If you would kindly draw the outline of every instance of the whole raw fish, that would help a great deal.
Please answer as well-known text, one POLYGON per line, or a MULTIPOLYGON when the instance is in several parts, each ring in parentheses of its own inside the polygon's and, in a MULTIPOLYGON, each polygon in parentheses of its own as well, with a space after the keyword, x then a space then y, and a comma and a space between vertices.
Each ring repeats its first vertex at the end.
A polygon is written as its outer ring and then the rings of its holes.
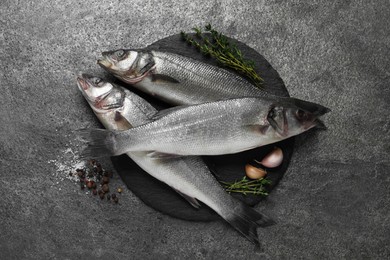
MULTIPOLYGON (((177 191, 195 207, 199 207, 198 200, 206 204, 228 222, 251 242, 259 244, 256 227, 271 225, 273 221, 237 200, 225 192, 209 170, 200 157, 191 156, 179 158, 157 159, 153 159, 147 156, 147 152, 134 152, 126 154, 132 159, 142 168, 152 176, 165 183, 177 191)), ((84 74, 78 78, 78 87, 101 122, 107 129, 114 130, 126 130, 136 126, 151 122, 153 117, 158 112, 150 104, 138 96, 119 86, 106 82, 99 78, 84 74)))
POLYGON ((323 127, 323 123, 317 118, 330 110, 317 104, 292 98, 270 97, 260 98, 242 98, 225 100, 189 106, 180 106, 160 111, 152 117, 154 121, 126 131, 88 130, 80 133, 87 137, 88 145, 85 151, 85 155, 96 156, 119 155, 127 152, 148 151, 150 157, 173 157, 179 155, 216 155, 237 153, 246 150, 277 142, 306 131, 316 126, 323 127))
POLYGON ((225 99, 241 97, 262 97, 270 94, 256 87, 243 78, 227 70, 184 56, 169 52, 141 50, 117 50, 102 53, 103 58, 98 60, 98 64, 116 77, 142 91, 158 98, 172 105, 185 105, 196 104, 225 99))

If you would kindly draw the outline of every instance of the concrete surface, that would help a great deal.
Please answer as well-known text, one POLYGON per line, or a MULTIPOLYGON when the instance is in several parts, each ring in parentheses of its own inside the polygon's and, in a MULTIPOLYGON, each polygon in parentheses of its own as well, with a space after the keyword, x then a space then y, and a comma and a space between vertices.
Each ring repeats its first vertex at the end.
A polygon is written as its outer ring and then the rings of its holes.
MULTIPOLYGON (((0 259, 255 259, 385 259, 390 257, 390 132, 389 100, 390 8, 389 1, 229 1, 72 1, 18 1, 2 0, 0 4, 0 81, 1 91, 0 114, 0 173, 0 259), (101 202, 82 192, 74 182, 66 178, 66 165, 70 166, 79 148, 72 131, 81 127, 98 126, 97 121, 76 88, 75 77, 81 70, 105 76, 94 62, 100 51, 124 47, 143 47, 159 39, 209 22, 228 35, 244 42, 265 56, 280 74, 292 96, 321 103, 333 109, 325 120, 329 131, 312 133, 299 138, 290 168, 276 190, 258 208, 278 219, 278 225, 258 230, 264 252, 254 252, 252 246, 225 223, 193 223, 170 218, 147 207, 127 190, 120 196, 120 206, 101 202)), ((112 186, 121 186, 121 181, 115 175, 112 186)))

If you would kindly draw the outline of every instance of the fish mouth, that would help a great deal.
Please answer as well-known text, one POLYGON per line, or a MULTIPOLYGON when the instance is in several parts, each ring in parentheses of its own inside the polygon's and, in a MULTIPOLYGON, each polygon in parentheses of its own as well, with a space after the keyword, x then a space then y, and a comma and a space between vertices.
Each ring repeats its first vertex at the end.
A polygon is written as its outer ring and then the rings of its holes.
POLYGON ((82 89, 86 90, 92 86, 93 86, 93 83, 91 81, 92 78, 95 78, 91 75, 86 73, 81 73, 77 78, 77 82, 81 85, 82 89))
POLYGON ((314 126, 316 129, 323 130, 327 130, 327 128, 325 124, 321 120, 317 118, 317 120, 316 118, 314 122, 314 126))
POLYGON ((313 113, 314 116, 318 117, 330 112, 331 112, 331 109, 321 105, 317 105, 318 107, 318 109, 314 112, 313 113))
POLYGON ((311 102, 298 99, 294 98, 289 98, 290 102, 292 102, 296 107, 301 109, 305 111, 310 113, 313 117, 318 117, 323 115, 329 112, 331 112, 331 109, 328 108, 319 104, 311 102))
POLYGON ((327 128, 323 121, 318 118, 319 117, 324 115, 327 113, 331 112, 331 109, 328 108, 324 106, 317 104, 317 109, 314 111, 313 111, 311 115, 313 119, 310 124, 309 123, 308 129, 313 128, 321 130, 327 130, 327 128))
POLYGON ((88 91, 91 87, 92 83, 91 85, 90 79, 93 77, 91 75, 83 73, 77 77, 77 85, 79 89, 82 93, 85 98, 90 102, 94 102, 94 98, 88 95, 88 91))
POLYGON ((89 89, 89 87, 90 87, 88 82, 85 76, 85 74, 81 74, 81 75, 77 77, 77 84, 80 90, 81 90, 84 94, 85 90, 89 89))
POLYGON ((97 64, 103 68, 104 69, 109 69, 111 68, 113 63, 106 57, 101 57, 103 58, 99 58, 97 61, 97 64))

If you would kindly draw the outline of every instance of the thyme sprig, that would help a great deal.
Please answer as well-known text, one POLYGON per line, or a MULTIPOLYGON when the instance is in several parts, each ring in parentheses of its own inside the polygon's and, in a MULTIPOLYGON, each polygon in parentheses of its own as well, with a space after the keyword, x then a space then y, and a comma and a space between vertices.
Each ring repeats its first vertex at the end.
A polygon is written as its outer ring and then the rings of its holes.
POLYGON ((270 180, 264 178, 256 180, 251 180, 244 176, 241 180, 233 182, 226 182, 220 181, 226 191, 230 193, 241 193, 245 195, 251 194, 254 195, 259 195, 265 196, 269 195, 265 188, 266 186, 271 184, 270 180))
POLYGON ((255 63, 251 60, 244 59, 242 53, 235 44, 230 43, 227 37, 221 33, 212 28, 213 27, 209 24, 205 26, 205 33, 198 27, 193 28, 195 33, 196 39, 192 37, 183 31, 181 33, 182 38, 189 44, 192 45, 201 51, 204 55, 209 55, 214 58, 224 66, 228 67, 236 71, 251 80, 255 86, 261 88, 262 86, 263 79, 259 76, 255 70, 255 63))

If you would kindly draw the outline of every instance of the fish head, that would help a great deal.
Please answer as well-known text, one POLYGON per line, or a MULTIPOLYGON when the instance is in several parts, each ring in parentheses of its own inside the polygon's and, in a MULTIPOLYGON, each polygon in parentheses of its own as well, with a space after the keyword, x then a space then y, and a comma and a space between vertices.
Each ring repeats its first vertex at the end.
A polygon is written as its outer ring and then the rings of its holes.
POLYGON ((114 110, 122 108, 124 104, 125 94, 122 88, 116 86, 111 83, 107 82, 100 78, 86 74, 83 74, 77 77, 77 84, 79 89, 90 105, 95 112, 100 113, 105 113, 110 112, 114 110))
POLYGON ((331 110, 318 104, 293 98, 287 98, 272 105, 268 113, 267 118, 270 125, 277 135, 282 139, 297 135, 306 131, 314 127, 325 129, 326 128, 322 121, 318 118, 331 110))
POLYGON ((155 65, 151 53, 139 51, 119 49, 119 50, 103 52, 102 54, 102 58, 98 59, 97 63, 103 68, 111 73, 118 78, 130 84, 134 84, 142 80, 150 71, 154 69, 155 65))

